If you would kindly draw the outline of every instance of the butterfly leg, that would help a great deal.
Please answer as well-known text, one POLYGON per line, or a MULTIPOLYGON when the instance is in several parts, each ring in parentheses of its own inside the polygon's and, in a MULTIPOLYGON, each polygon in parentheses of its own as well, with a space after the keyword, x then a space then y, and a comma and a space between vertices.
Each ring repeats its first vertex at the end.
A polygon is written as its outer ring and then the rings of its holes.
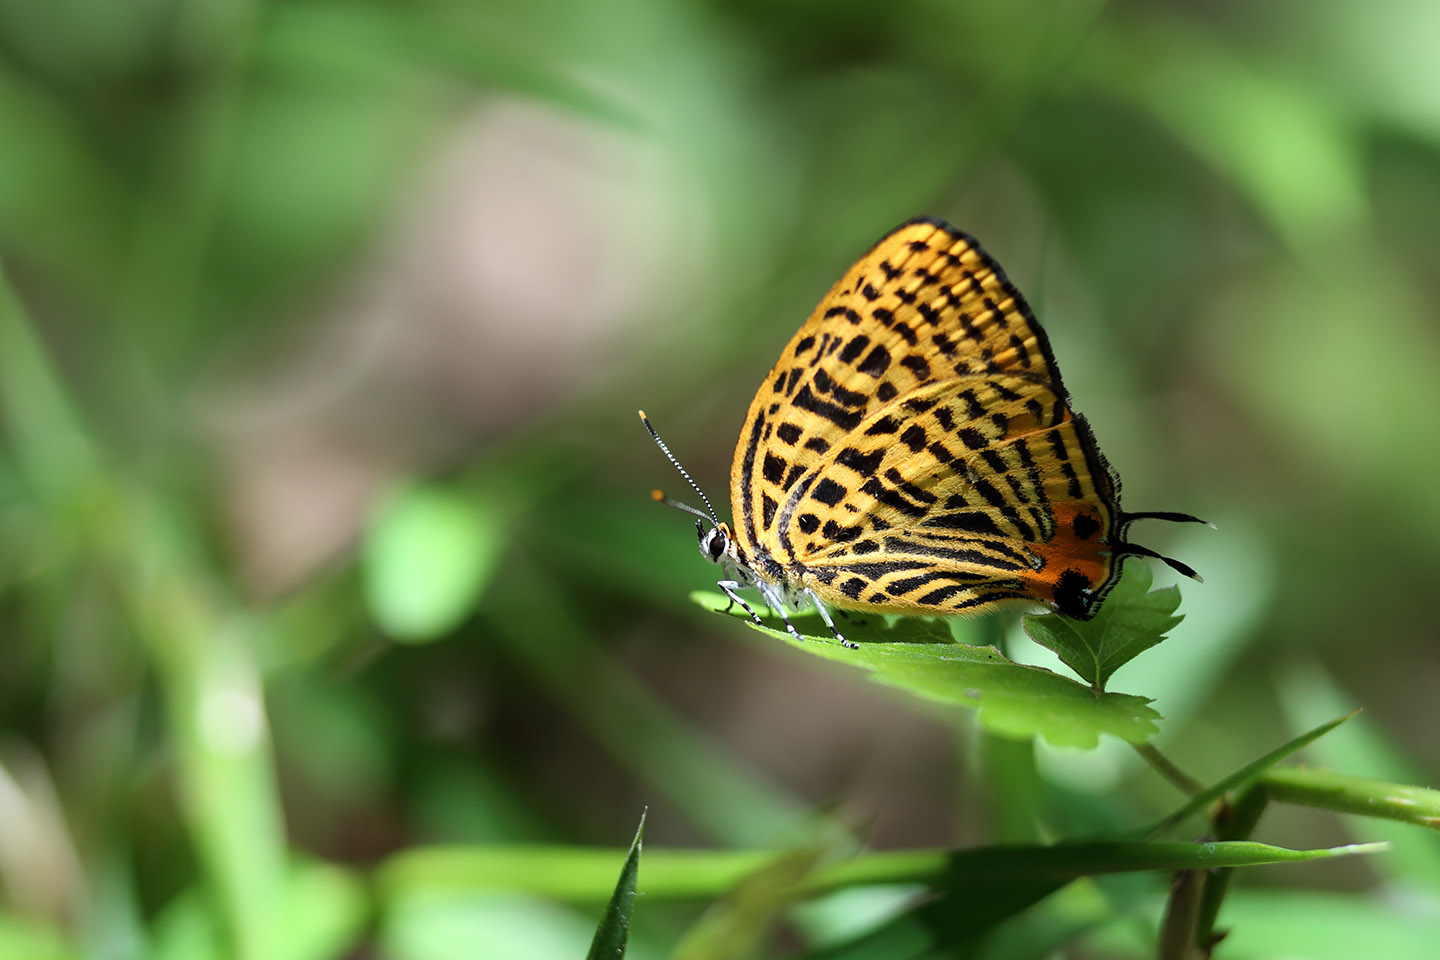
POLYGON ((792 624, 785 609, 783 602, 771 587, 762 581, 756 585, 764 598, 768 608, 777 612, 785 624, 786 628, 790 635, 800 640, 806 639, 792 624))
POLYGON ((741 587, 740 582, 733 580, 723 580, 717 582, 717 586, 723 591, 730 600, 730 604, 723 612, 728 613, 732 606, 738 603, 755 623, 763 625, 765 621, 734 591, 741 587))
POLYGON ((830 612, 811 589, 807 587, 805 591, 815 606, 827 626, 831 631, 836 641, 842 645, 851 649, 859 649, 858 644, 848 640, 840 633, 831 617, 830 612))

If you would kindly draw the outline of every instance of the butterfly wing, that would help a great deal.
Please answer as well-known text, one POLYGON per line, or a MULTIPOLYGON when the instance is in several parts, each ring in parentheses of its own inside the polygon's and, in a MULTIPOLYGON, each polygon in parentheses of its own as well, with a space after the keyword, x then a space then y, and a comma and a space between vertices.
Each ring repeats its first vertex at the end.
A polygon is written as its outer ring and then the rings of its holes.
POLYGON ((732 500, 740 545, 775 576, 798 577, 832 605, 914 613, 972 612, 999 600, 1032 599, 1052 604, 1072 616, 1089 617, 1119 573, 1109 547, 1119 533, 1118 485, 1083 420, 1072 413, 1046 338, 1020 294, 972 238, 937 220, 917 220, 895 229, 844 275, 788 345, 749 408, 732 468, 732 500))

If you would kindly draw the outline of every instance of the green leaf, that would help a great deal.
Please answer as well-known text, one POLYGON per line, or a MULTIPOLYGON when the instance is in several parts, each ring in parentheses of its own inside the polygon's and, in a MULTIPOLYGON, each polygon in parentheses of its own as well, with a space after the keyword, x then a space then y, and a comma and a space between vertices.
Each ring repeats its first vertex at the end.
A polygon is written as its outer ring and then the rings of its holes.
POLYGON ((1152 573, 1144 564, 1132 563, 1125 568, 1123 575, 1092 620, 1080 621, 1058 614, 1028 615, 1023 618, 1024 629, 1032 639, 1056 653, 1064 663, 1098 690, 1103 690, 1109 678, 1117 669, 1142 652, 1165 639, 1165 634, 1184 618, 1173 615, 1181 600, 1178 588, 1172 587, 1151 591, 1152 573))
POLYGON ((471 492, 418 484, 398 492, 381 505, 366 534, 362 562, 365 596, 373 618, 388 635, 405 642, 426 642, 440 637, 458 625, 472 611, 497 561, 503 533, 499 506, 471 492))
POLYGON ((1166 871, 1266 865, 1376 852, 1386 849, 1386 844, 1364 844, 1314 850, 1292 850, 1255 842, 1167 843, 1130 842, 1121 840, 1045 845, 1005 845, 952 852, 928 851, 881 853, 834 866, 816 877, 810 888, 884 882, 902 877, 922 877, 942 895, 928 899, 913 910, 852 941, 809 954, 806 960, 904 960, 953 955, 955 947, 972 945, 1005 920, 1045 898, 1075 878, 1145 870, 1166 871))
POLYGON ((629 928, 630 916, 635 899, 638 868, 645 817, 643 811, 638 827, 612 895, 599 924, 587 956, 587 960, 610 960, 614 958, 623 958, 626 950, 629 928))
MULTIPOLYGON (((789 635, 777 617, 768 617, 764 626, 740 619, 754 629, 815 655, 865 669, 878 681, 939 702, 976 710, 981 724, 991 732, 1013 738, 1040 736, 1055 746, 1094 749, 1103 733, 1134 743, 1143 743, 1156 733, 1159 716, 1143 697, 1101 692, 1045 669, 1013 663, 993 648, 955 643, 944 622, 906 617, 887 627, 879 617, 867 617, 858 624, 846 624, 845 635, 860 645, 854 650, 836 644, 818 618, 812 614, 791 617, 798 626, 818 626, 819 633, 799 641, 789 635)), ((708 592, 692 593, 695 603, 718 612, 725 610, 729 598, 708 592)))

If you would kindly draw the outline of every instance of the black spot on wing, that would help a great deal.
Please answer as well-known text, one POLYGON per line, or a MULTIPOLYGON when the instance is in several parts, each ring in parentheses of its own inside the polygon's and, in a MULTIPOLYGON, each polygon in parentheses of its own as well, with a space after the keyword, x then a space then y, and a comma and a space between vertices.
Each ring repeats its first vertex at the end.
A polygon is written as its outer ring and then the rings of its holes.
POLYGON ((1073 465, 1068 462, 1062 463, 1062 474, 1067 478, 1067 495, 1074 499, 1079 499, 1082 495, 1082 487, 1073 465))
POLYGON ((877 378, 883 375, 889 368, 891 361, 891 357, 888 351, 882 346, 876 345, 857 368, 858 371, 877 378))
POLYGON ((876 579, 891 574, 926 569, 932 566, 928 561, 904 560, 890 559, 849 563, 845 565, 846 569, 871 579, 876 579))
POLYGON ((1093 615, 1090 608, 1094 596, 1091 582, 1080 570, 1068 569, 1061 574, 1056 583, 1053 592, 1056 608, 1062 613, 1075 619, 1088 620, 1093 615))
POLYGON ((745 525, 750 543, 758 543, 754 521, 752 495, 753 475, 756 455, 765 420, 764 416, 758 416, 753 426, 742 461, 740 474, 741 498, 741 519, 745 525))
POLYGON ((885 416, 873 423, 865 432, 866 436, 886 435, 895 433, 899 430, 900 424, 896 419, 890 416, 885 416))
POLYGON ((848 364, 853 363, 864 351, 870 344, 869 337, 863 334, 858 334, 847 342, 844 348, 838 356, 841 361, 848 364))
POLYGON ((848 432, 856 429, 862 419, 862 411, 852 411, 836 404, 830 403, 815 396, 810 389, 810 385, 806 383, 792 401, 795 406, 828 420, 848 432))
POLYGON ((821 478, 809 494, 811 498, 833 507, 848 494, 848 490, 830 478, 821 478))
POLYGON ((928 491, 905 480, 898 470, 892 467, 886 470, 884 476, 907 496, 920 502, 930 504, 937 502, 938 498, 928 491))
MULTIPOLYGON (((978 550, 963 547, 928 544, 897 537, 886 537, 884 541, 885 550, 893 555, 912 555, 928 557, 988 567, 997 567, 1007 570, 1019 570, 1020 565, 1011 561, 1002 560, 978 550)), ((980 574, 957 574, 955 576, 972 576, 978 579, 984 576, 980 574)))
POLYGON ((1007 317, 999 308, 991 298, 985 297, 982 302, 986 309, 990 312, 993 322, 998 326, 1003 328, 1007 326, 1007 317))
POLYGON ((994 473, 999 474, 1006 474, 1009 468, 1007 464, 997 451, 987 448, 981 452, 981 457, 994 473))
POLYGON ((919 452, 927 443, 927 436, 923 428, 917 424, 913 424, 901 434, 900 439, 912 452, 919 452))
POLYGON ((1023 367, 1028 369, 1033 365, 1028 351, 1019 335, 1012 333, 1010 337, 1010 343, 1012 347, 1016 352, 1017 357, 1023 367))
POLYGON ((870 476, 875 473, 886 452, 884 448, 865 453, 854 447, 846 447, 836 457, 836 462, 853 470, 863 476, 870 476))
POLYGON ((997 536, 1004 535, 988 514, 971 510, 965 510, 957 513, 937 514, 930 514, 922 522, 922 526, 988 535, 997 536))
POLYGON ((817 391, 831 396, 838 402, 848 407, 863 406, 867 400, 867 394, 850 390, 833 381, 823 368, 818 368, 814 371, 813 383, 817 391))
POLYGON ((988 447, 989 442, 985 436, 978 430, 972 427, 965 427, 958 431, 957 435, 968 450, 979 450, 988 447))
POLYGON ((921 357, 917 355, 911 354, 902 359, 901 365, 910 370, 916 378, 923 381, 930 376, 931 372, 929 364, 921 357))
POLYGON ((859 487, 861 491, 870 495, 876 500, 893 508, 906 516, 919 517, 926 515, 928 507, 915 504, 907 500, 896 491, 887 487, 876 478, 872 477, 859 487))

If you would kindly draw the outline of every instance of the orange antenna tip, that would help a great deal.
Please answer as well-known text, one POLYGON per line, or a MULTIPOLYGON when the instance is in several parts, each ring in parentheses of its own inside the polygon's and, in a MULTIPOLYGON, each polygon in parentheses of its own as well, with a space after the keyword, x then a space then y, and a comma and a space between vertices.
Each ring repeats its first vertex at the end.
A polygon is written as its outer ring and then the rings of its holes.
POLYGON ((639 409, 638 413, 640 418, 644 421, 648 419, 644 411, 639 409))
POLYGON ((650 494, 653 501, 660 502, 664 502, 666 496, 662 490, 658 489, 653 489, 650 494))

